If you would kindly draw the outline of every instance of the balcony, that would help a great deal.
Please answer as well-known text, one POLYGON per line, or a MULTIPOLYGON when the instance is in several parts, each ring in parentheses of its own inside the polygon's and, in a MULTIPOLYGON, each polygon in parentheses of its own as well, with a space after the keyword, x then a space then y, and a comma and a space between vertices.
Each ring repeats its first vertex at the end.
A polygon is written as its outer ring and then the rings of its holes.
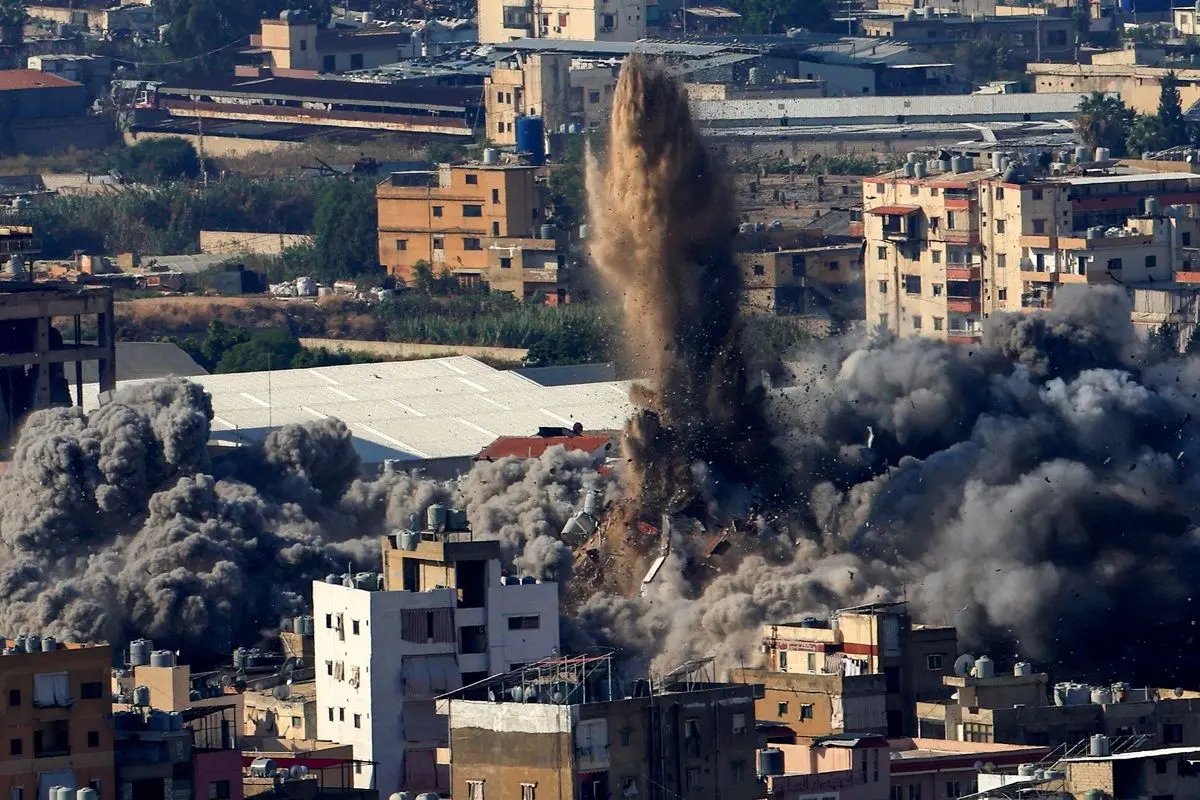
POLYGON ((978 297, 973 298, 959 297, 947 297, 947 310, 951 312, 962 313, 977 313, 981 311, 981 301, 978 297))
POLYGON ((947 338, 948 342, 952 344, 976 344, 980 342, 982 338, 982 334, 976 331, 962 330, 949 330, 947 338))
POLYGON ((954 244, 964 244, 974 246, 980 245, 980 239, 978 230, 958 229, 941 228, 939 231, 941 236, 941 240, 947 243, 954 244))
POLYGON ((1176 271, 1174 274, 1174 281, 1178 283, 1200 284, 1200 271, 1176 271))
POLYGON ((946 279, 949 281, 976 281, 981 280, 982 274, 982 267, 978 264, 948 264, 946 268, 946 279))
POLYGON ((881 206, 868 211, 872 215, 882 217, 883 238, 886 240, 904 242, 916 239, 918 234, 918 215, 921 209, 916 206, 881 206))
POLYGON ((10 255, 20 253, 36 253, 41 251, 41 240, 33 237, 15 237, 11 238, 0 236, 0 256, 10 255))
POLYGON ((1030 294, 1021 296, 1021 309, 1040 310, 1048 310, 1052 308, 1052 297, 1048 294, 1030 294))

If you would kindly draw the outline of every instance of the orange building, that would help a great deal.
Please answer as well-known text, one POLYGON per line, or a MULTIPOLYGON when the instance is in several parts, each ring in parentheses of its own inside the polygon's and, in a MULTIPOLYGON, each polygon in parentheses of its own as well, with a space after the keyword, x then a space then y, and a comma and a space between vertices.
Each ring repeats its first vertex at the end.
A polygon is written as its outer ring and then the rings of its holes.
POLYGON ((0 662, 0 697, 4 710, 1 721, 0 795, 16 800, 45 800, 50 786, 62 786, 72 789, 93 788, 101 800, 116 800, 113 733, 110 720, 112 709, 108 682, 113 659, 109 645, 63 645, 22 638, 7 641, 0 662))
POLYGON ((442 165, 435 171, 395 173, 377 187, 380 262, 396 277, 410 283, 416 263, 428 262, 436 274, 448 271, 465 283, 504 284, 503 288, 525 297, 524 284, 537 284, 542 291, 557 284, 559 262, 551 245, 549 257, 533 258, 525 253, 542 253, 546 248, 531 246, 530 240, 538 239, 545 219, 544 207, 535 183, 536 167, 521 164, 476 164, 442 165), (531 273, 527 282, 514 275, 519 271, 531 273))

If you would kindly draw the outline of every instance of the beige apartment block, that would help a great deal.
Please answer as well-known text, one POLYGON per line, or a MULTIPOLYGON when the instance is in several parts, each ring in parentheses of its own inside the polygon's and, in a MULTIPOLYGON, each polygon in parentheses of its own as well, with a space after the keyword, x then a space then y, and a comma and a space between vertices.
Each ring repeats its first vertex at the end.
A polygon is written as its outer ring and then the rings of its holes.
POLYGON ((613 94, 618 72, 618 63, 603 60, 583 59, 563 53, 546 53, 533 55, 497 66, 485 80, 485 103, 488 140, 501 145, 515 145, 515 119, 527 115, 542 115, 548 132, 555 132, 563 125, 579 125, 581 129, 595 131, 604 126, 611 112, 613 94))
POLYGON ((647 0, 559 0, 554 3, 532 3, 519 0, 482 0, 479 6, 479 39, 481 43, 501 43, 516 39, 528 38, 591 41, 636 41, 647 36, 647 0))
MULTIPOLYGON (((1035 93, 1078 92, 1082 94, 1101 92, 1117 94, 1130 107, 1142 114, 1153 114, 1157 112, 1162 78, 1172 71, 1167 68, 1137 64, 1119 64, 1029 63, 1026 71, 1033 77, 1035 93)), ((1176 70, 1183 109, 1187 109, 1200 98, 1200 70, 1194 69, 1176 70)))

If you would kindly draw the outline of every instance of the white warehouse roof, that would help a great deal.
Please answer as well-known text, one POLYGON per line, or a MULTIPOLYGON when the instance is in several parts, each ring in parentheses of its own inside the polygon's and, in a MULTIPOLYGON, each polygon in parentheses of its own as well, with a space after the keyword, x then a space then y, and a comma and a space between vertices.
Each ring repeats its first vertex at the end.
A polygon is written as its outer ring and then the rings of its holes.
MULTIPOLYGON (((356 448, 365 464, 380 464, 387 458, 423 462, 471 457, 502 435, 532 436, 543 426, 569 427, 579 421, 587 431, 620 429, 631 412, 628 382, 607 382, 545 387, 515 372, 495 369, 467 356, 403 362, 387 362, 265 372, 201 375, 188 378, 203 386, 213 396, 212 440, 236 443, 262 440, 272 427, 332 417, 345 421, 353 434, 356 448)), ((84 406, 87 411, 98 406, 98 385, 85 385, 84 406)), ((117 388, 139 382, 123 381, 117 388)))
POLYGON ((944 122, 956 117, 965 117, 981 123, 991 117, 1005 117, 1018 120, 1053 118, 1073 119, 1083 94, 1078 93, 1027 93, 1023 94, 887 96, 752 99, 697 101, 690 103, 693 114, 701 121, 776 119, 787 116, 795 126, 835 121, 841 124, 903 118, 910 122, 925 119, 944 122))

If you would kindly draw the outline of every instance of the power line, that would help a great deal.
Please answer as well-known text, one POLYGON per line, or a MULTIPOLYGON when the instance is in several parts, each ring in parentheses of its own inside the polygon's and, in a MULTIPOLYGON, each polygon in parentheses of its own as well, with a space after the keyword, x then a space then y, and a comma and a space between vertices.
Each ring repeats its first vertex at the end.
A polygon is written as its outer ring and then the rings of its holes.
POLYGON ((111 56, 111 60, 124 64, 129 64, 138 67, 169 66, 181 64, 205 58, 240 44, 248 40, 248 36, 242 36, 232 42, 210 51, 190 57, 171 61, 153 62, 147 62, 135 61, 111 56))

